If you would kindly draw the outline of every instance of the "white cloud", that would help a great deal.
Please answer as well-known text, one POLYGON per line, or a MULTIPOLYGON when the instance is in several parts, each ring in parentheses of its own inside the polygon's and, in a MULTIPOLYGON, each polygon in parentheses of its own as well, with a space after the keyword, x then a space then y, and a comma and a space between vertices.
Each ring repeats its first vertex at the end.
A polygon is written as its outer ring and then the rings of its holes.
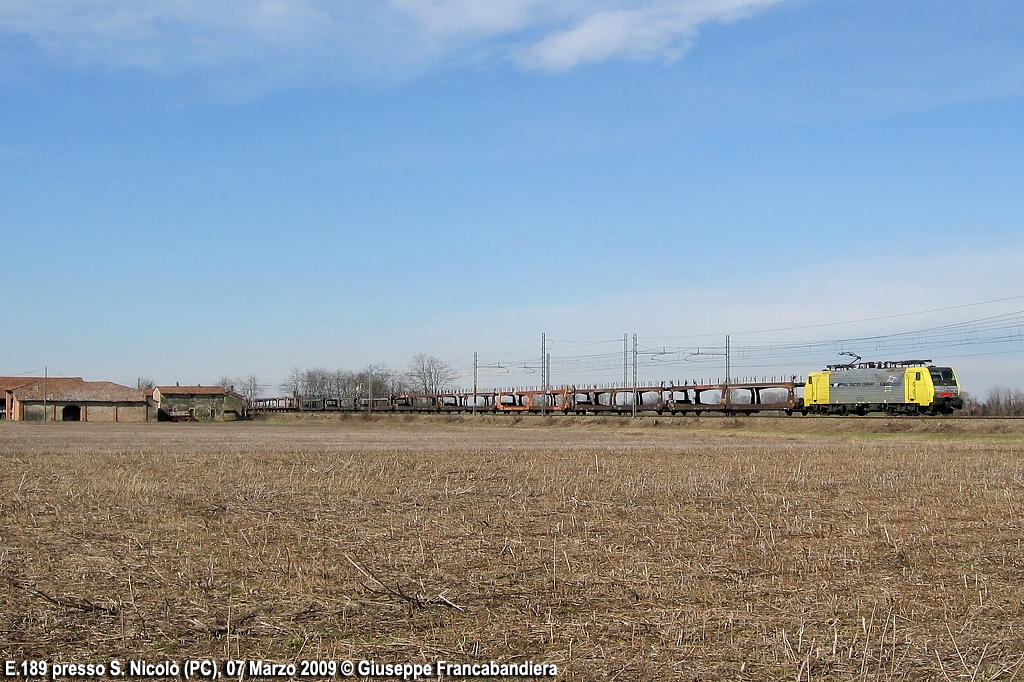
POLYGON ((519 58, 527 66, 555 70, 566 70, 585 63, 599 62, 615 58, 624 58, 636 60, 662 59, 669 61, 677 59, 688 47, 699 26, 710 21, 734 19, 757 8, 777 3, 781 0, 693 0, 686 2, 653 2, 634 9, 609 9, 586 14, 570 28, 552 33, 530 45, 519 58))
POLYGON ((30 3, 2 0, 0 4, 0 33, 29 38, 58 58, 68 60, 77 65, 102 65, 115 68, 137 67, 163 74, 178 74, 200 67, 223 67, 239 62, 268 60, 281 54, 309 52, 311 44, 339 33, 337 13, 326 12, 315 2, 283 2, 279 0, 205 2, 194 0, 152 0, 128 3, 111 0, 35 0, 30 3))
POLYGON ((60 61, 82 66, 141 69, 167 75, 201 73, 207 69, 232 69, 240 66, 301 75, 328 73, 355 75, 419 70, 450 58, 509 59, 527 69, 564 70, 578 65, 614 59, 667 60, 678 58, 702 23, 732 18, 784 0, 537 0, 118 0, 0 0, 0 44, 4 38, 28 39, 60 61))

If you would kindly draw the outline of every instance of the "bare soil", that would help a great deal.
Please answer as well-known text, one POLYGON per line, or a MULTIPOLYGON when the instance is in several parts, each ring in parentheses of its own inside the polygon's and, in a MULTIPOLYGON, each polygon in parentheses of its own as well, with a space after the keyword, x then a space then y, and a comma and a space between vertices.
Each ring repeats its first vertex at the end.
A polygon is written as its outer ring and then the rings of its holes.
POLYGON ((387 417, 371 421, 330 416, 234 424, 0 424, 0 652, 3 658, 80 662, 121 658, 373 659, 379 662, 556 662, 562 680, 1024 680, 1024 421, 759 419, 749 418, 540 419, 387 417))

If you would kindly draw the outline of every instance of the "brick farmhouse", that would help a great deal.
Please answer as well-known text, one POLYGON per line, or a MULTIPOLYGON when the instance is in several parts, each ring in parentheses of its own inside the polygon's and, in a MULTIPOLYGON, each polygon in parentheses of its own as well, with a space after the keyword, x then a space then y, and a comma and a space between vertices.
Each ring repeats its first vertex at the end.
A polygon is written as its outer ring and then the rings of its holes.
POLYGON ((145 422, 151 420, 147 397, 143 391, 109 382, 85 381, 81 378, 0 377, 0 392, 3 417, 15 421, 78 421, 101 422, 145 422))
POLYGON ((160 386, 153 389, 152 398, 159 420, 190 421, 224 421, 238 419, 246 416, 247 404, 246 399, 233 390, 217 386, 185 386, 176 385, 172 386, 160 386))

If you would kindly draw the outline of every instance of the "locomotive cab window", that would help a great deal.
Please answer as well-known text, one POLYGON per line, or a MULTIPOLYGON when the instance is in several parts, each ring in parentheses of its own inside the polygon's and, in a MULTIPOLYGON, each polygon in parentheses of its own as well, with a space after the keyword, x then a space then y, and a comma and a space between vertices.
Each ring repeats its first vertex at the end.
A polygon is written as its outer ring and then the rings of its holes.
POLYGON ((932 368, 930 372, 934 383, 946 385, 955 385, 956 381, 953 372, 951 368, 932 368))
POLYGON ((916 380, 920 381, 922 377, 921 372, 916 372, 915 379, 916 380))

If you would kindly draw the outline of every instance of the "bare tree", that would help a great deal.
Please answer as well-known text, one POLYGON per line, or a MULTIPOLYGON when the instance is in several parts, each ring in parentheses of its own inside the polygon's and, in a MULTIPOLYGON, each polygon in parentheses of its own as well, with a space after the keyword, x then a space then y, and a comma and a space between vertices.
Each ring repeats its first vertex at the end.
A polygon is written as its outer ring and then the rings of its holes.
POLYGON ((386 367, 385 365, 371 365, 367 368, 351 376, 355 390, 353 395, 365 397, 372 391, 374 398, 381 398, 408 392, 408 387, 402 374, 386 367))
POLYGON ((236 379, 236 389, 238 393, 248 401, 251 401, 261 397, 267 386, 259 382, 258 378, 251 374, 246 377, 236 379))
POLYGON ((1018 389, 1012 389, 1001 387, 994 387, 987 393, 984 409, 984 414, 995 416, 1024 416, 1024 393, 1018 389))
POLYGON ((1018 389, 1012 389, 998 386, 989 389, 983 402, 966 391, 962 391, 960 395, 964 404, 962 413, 971 416, 1024 416, 1024 392, 1018 389))
POLYGON ((262 395, 267 386, 260 383, 256 376, 250 374, 246 377, 234 377, 222 376, 217 383, 218 386, 226 391, 232 391, 242 396, 248 401, 254 400, 262 395))
POLYGON ((409 393, 413 391, 407 373, 391 370, 387 370, 386 375, 384 379, 388 387, 388 395, 395 395, 409 393))
POLYGON ((304 371, 297 367, 293 367, 288 376, 279 386, 282 391, 294 398, 297 398, 303 395, 304 385, 304 371))
MULTIPOLYGON (((366 369, 356 373, 340 369, 332 372, 322 368, 307 369, 293 368, 286 380, 279 385, 279 389, 291 396, 311 399, 319 399, 343 397, 366 397, 371 391, 375 398, 384 398, 394 395, 410 392, 409 382, 406 374, 392 370, 383 365, 371 365, 366 369)), ((234 379, 235 385, 241 389, 245 389, 247 380, 234 379)), ((259 385, 261 393, 265 386, 259 385)))
POLYGON ((340 369, 331 374, 330 380, 332 393, 333 396, 354 396, 358 393, 356 388, 358 381, 355 373, 340 369))
POLYGON ((414 391, 422 393, 437 393, 442 392, 458 377, 458 373, 446 362, 434 356, 428 356, 422 353, 415 356, 410 363, 408 373, 409 380, 414 391))
POLYGON ((322 368, 315 368, 304 371, 303 375, 303 387, 302 394, 304 398, 322 399, 335 396, 332 389, 333 378, 333 374, 327 370, 322 368))

